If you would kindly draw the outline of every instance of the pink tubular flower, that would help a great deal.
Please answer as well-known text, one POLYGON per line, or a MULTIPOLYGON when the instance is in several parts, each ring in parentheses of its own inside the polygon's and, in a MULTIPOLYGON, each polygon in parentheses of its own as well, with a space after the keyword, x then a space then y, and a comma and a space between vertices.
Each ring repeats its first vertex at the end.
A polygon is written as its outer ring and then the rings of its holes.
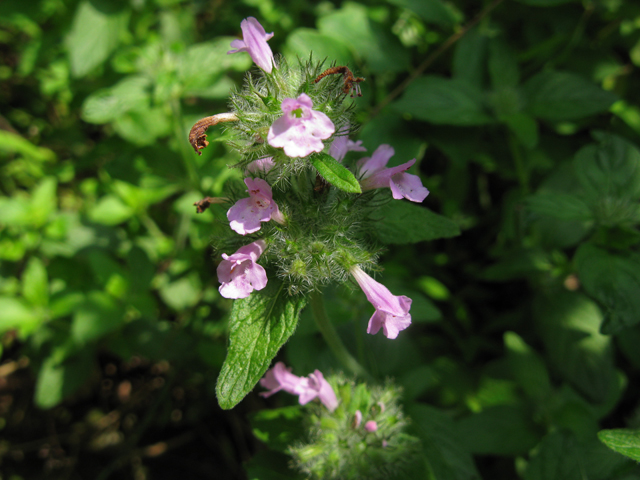
POLYGON ((373 432, 377 430, 378 429, 377 422, 373 421, 367 421, 364 426, 365 430, 366 430, 369 432, 373 432))
POLYGON ((246 235, 260 230, 261 226, 261 222, 266 222, 273 220, 283 225, 285 220, 277 205, 273 200, 272 195, 272 189, 265 180, 258 178, 257 179, 245 178, 244 182, 248 188, 249 196, 238 201, 228 210, 227 217, 230 222, 230 226, 233 230, 242 235, 246 235))
POLYGON ((423 186, 419 177, 405 172, 416 162, 415 158, 401 165, 386 169, 386 165, 395 152, 391 146, 384 144, 378 147, 371 157, 365 157, 358 161, 357 165, 360 169, 360 173, 361 177, 360 184, 362 191, 380 188, 390 188, 394 199, 398 199, 405 198, 414 202, 422 202, 430 192, 423 186))
POLYGON ((356 410, 354 417, 353 427, 356 428, 357 428, 360 426, 362 419, 363 416, 360 410, 356 410))
POLYGON ((299 396, 299 402, 302 406, 317 397, 325 406, 328 410, 333 411, 338 407, 338 401, 332 387, 324 378, 322 373, 318 370, 306 377, 299 377, 291 373, 282 362, 278 362, 273 368, 267 371, 265 375, 260 381, 260 385, 270 390, 259 395, 267 397, 281 390, 299 396))
POLYGON ((248 17, 241 22, 241 27, 243 34, 243 40, 233 40, 230 46, 234 49, 227 52, 227 54, 242 52, 248 52, 256 65, 266 72, 271 74, 274 63, 273 53, 266 42, 273 37, 273 33, 267 34, 261 24, 253 17, 248 17))
POLYGON ((275 166, 275 164, 272 157, 266 157, 255 160, 247 165, 246 170, 249 173, 256 174, 259 172, 267 173, 269 171, 275 166))
POLYGON ((357 266, 350 269, 350 272, 364 292, 369 302, 375 307, 375 311, 368 324, 367 333, 371 334, 375 334, 382 328, 385 336, 390 339, 395 339, 400 331, 406 329, 411 323, 411 316, 409 312, 411 306, 412 300, 405 296, 395 296, 383 285, 377 282, 373 279, 357 266))
POLYGON ((334 133, 335 128, 328 116, 321 112, 312 110, 313 102, 309 96, 303 93, 295 99, 289 98, 282 100, 281 108, 284 114, 273 123, 269 130, 267 139, 270 146, 283 149, 288 157, 305 157, 314 152, 320 152, 325 148, 322 140, 327 139, 334 133))
POLYGON ((222 297, 234 299, 245 298, 251 294, 253 290, 261 290, 267 285, 267 278, 266 273, 263 267, 255 263, 263 252, 266 247, 266 242, 261 239, 248 245, 242 247, 235 253, 229 256, 223 253, 222 255, 223 261, 218 265, 217 272, 218 279, 222 285, 218 288, 222 297))
POLYGON ((340 130, 330 146, 329 154, 340 163, 343 159, 348 151, 366 151, 366 148, 362 146, 362 140, 355 142, 349 139, 347 133, 349 127, 345 126, 340 130))

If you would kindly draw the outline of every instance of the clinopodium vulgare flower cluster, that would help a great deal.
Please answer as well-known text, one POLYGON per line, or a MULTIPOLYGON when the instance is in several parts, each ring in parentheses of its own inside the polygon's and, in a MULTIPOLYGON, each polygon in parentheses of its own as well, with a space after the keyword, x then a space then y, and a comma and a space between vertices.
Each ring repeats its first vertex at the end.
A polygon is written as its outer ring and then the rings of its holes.
MULTIPOLYGON (((283 282, 289 295, 302 295, 319 290, 328 283, 355 280, 375 309, 366 331, 373 335, 381 329, 386 337, 393 339, 411 324, 411 299, 405 296, 396 296, 365 272, 375 270, 379 248, 372 234, 379 219, 375 213, 386 201, 403 201, 422 202, 429 193, 417 176, 407 173, 415 159, 391 168, 386 167, 395 150, 389 145, 378 145, 371 155, 350 164, 344 163, 347 151, 362 152, 366 150, 361 143, 348 139, 355 129, 351 119, 354 102, 351 97, 360 95, 363 78, 355 77, 346 66, 327 65, 311 58, 292 66, 282 58, 275 58, 267 42, 271 37, 254 17, 242 21, 243 40, 233 40, 229 54, 248 53, 260 70, 248 74, 242 90, 232 93, 230 100, 231 112, 215 115, 197 122, 190 134, 190 141, 197 153, 208 145, 205 133, 208 127, 223 122, 232 137, 231 145, 239 152, 241 159, 234 167, 243 170, 246 193, 238 191, 229 195, 233 205, 228 209, 229 236, 216 246, 224 252, 217 270, 221 294, 227 298, 242 299, 265 287, 274 276, 283 282)), ((207 199, 197 203, 200 212, 213 202, 222 202, 228 199, 207 199)))

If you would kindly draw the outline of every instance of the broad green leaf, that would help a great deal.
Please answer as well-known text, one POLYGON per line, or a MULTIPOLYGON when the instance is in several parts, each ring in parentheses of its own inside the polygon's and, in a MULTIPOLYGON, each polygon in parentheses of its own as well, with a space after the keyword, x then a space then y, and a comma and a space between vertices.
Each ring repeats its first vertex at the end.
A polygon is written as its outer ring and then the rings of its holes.
POLYGON ((533 400, 540 402, 544 401, 552 391, 550 378, 545 364, 536 351, 526 344, 522 338, 513 332, 506 332, 504 335, 504 341, 507 354, 507 360, 512 373, 520 386, 533 400))
POLYGON ((593 219, 593 215, 588 205, 577 196, 571 194, 551 193, 542 193, 527 197, 525 203, 528 209, 533 212, 542 215, 564 220, 588 221, 593 219))
POLYGON ((43 320, 42 316, 34 309, 28 305, 23 300, 12 297, 0 297, 0 334, 13 329, 17 329, 23 336, 28 334, 37 328, 43 320))
POLYGON ((437 124, 441 124, 462 126, 487 124, 494 120, 485 112, 482 93, 476 87, 461 80, 451 79, 435 76, 424 76, 416 80, 409 85, 400 99, 393 106, 399 112, 412 114, 415 118, 437 124))
POLYGON ((612 93, 602 89, 590 81, 573 73, 545 71, 536 75, 524 84, 524 93, 528 100, 528 110, 533 116, 547 120, 559 122, 578 119, 598 113, 607 111, 612 104, 617 100, 617 96, 612 93))
POLYGON ((127 112, 117 117, 114 121, 113 127, 118 134, 130 143, 141 146, 150 145, 154 143, 157 138, 165 136, 169 134, 171 127, 171 121, 165 109, 161 108, 150 108, 144 107, 137 110, 127 112))
POLYGON ((71 334, 74 341, 80 344, 96 340, 103 336, 116 330, 121 327, 125 320, 124 316, 125 312, 124 307, 116 302, 111 296, 101 291, 92 291, 87 295, 82 303, 77 308, 74 313, 71 328, 71 334))
POLYGON ((637 200, 640 195, 640 151, 635 145, 616 135, 595 132, 594 136, 600 141, 597 145, 593 144, 584 147, 578 151, 574 158, 574 168, 578 179, 582 187, 594 202, 604 202, 609 197, 626 198, 637 200))
POLYGON ((128 10, 119 8, 116 2, 105 0, 84 1, 79 4, 74 17, 70 32, 65 41, 69 56, 72 72, 75 77, 82 77, 104 62, 118 45, 120 41, 120 37, 127 26, 129 15, 128 10))
POLYGON ((49 291, 48 276, 43 262, 38 257, 31 257, 29 260, 22 276, 22 292, 25 299, 33 305, 42 307, 48 305, 49 295, 49 291))
POLYGON ((289 445, 303 437, 305 433, 302 423, 303 413, 299 405, 274 409, 267 409, 261 410, 251 415, 250 421, 255 435, 264 443, 268 445, 270 449, 285 452, 289 445))
POLYGON ((335 61, 339 65, 346 65, 353 64, 353 57, 347 44, 343 41, 335 37, 324 35, 316 30, 307 28, 299 28, 288 34, 285 48, 288 56, 294 58, 308 58, 311 51, 314 59, 319 60, 325 59, 329 62, 335 61))
POLYGON ((484 84, 485 68, 485 63, 488 46, 488 37, 479 32, 479 28, 475 27, 470 30, 458 41, 454 51, 452 70, 453 78, 460 81, 466 81, 468 84, 475 85, 481 88, 484 84))
POLYGON ((149 89, 151 85, 151 81, 148 77, 140 75, 126 77, 113 86, 93 93, 84 101, 82 108, 82 117, 86 122, 100 124, 107 123, 115 120, 127 112, 135 110, 149 109, 150 95, 149 89))
POLYGON ((455 15, 449 6, 440 0, 387 0, 391 3, 400 7, 407 8, 415 13, 428 23, 433 23, 445 26, 450 26, 456 23, 457 19, 455 15))
POLYGON ((516 87, 519 83, 520 77, 518 64, 514 53, 505 39, 501 37, 491 39, 489 43, 489 50, 488 67, 493 89, 509 88, 516 87))
POLYGON ((165 303, 176 311, 181 311, 194 306, 200 301, 202 294, 202 287, 199 275, 195 271, 190 274, 183 277, 177 280, 162 286, 159 292, 165 303))
POLYGON ((456 223, 445 217, 435 213, 424 207, 408 202, 400 200, 393 200, 379 209, 376 213, 381 219, 376 228, 376 234, 383 243, 390 244, 408 244, 422 241, 453 237, 460 234, 460 229, 456 223))
POLYGON ((556 432, 548 435, 537 449, 527 466, 524 477, 525 480, 584 480, 585 476, 583 470, 582 461, 577 443, 571 436, 556 432))
POLYGON ((119 224, 127 220, 133 216, 135 212, 132 208, 125 204, 118 198, 113 195, 109 194, 101 198, 99 202, 89 211, 89 218, 94 222, 112 226, 119 224))
POLYGON ((26 157, 32 158, 38 161, 51 161, 55 160, 56 156, 54 152, 46 148, 36 146, 16 133, 0 129, 0 153, 15 153, 20 154, 26 157))
POLYGON ((568 382, 576 388, 586 397, 597 403, 605 402, 612 391, 617 389, 617 379, 614 367, 611 337, 603 335, 599 331, 603 316, 596 304, 580 293, 572 292, 563 292, 552 296, 539 297, 534 304, 536 324, 541 335, 548 356, 555 370, 568 382))
POLYGON ((480 478, 470 453, 465 447, 464 442, 457 436, 454 422, 447 414, 432 407, 422 404, 411 404, 407 409, 407 414, 411 418, 413 429, 422 441, 423 447, 423 454, 426 458, 432 475, 426 478, 441 480, 476 480, 480 478))
POLYGON ((637 324, 640 320, 638 313, 640 309, 640 258, 636 255, 615 255, 590 244, 582 244, 578 250, 574 258, 578 276, 585 290, 604 306, 605 319, 601 328, 603 333, 612 334, 637 324))
POLYGON ((606 445, 613 450, 634 460, 640 463, 640 429, 612 429, 610 430, 601 430, 598 434, 598 438, 606 445))
POLYGON ((44 409, 52 408, 62 402, 64 398, 72 394, 80 387, 84 384, 93 371, 94 367, 93 352, 89 350, 84 350, 79 355, 68 358, 61 362, 57 362, 54 355, 49 356, 44 362, 40 368, 37 379, 34 399, 37 406, 44 409))
POLYGON ((318 172, 327 182, 344 191, 352 193, 361 193, 362 191, 359 183, 353 173, 328 154, 322 153, 311 155, 311 162, 318 172))
POLYGON ((534 118, 522 112, 518 112, 510 115, 506 115, 500 118, 501 121, 505 123, 511 132, 513 132, 522 145, 531 149, 537 146, 539 138, 538 128, 538 124, 534 118))
POLYGON ((273 358, 295 330, 300 313, 306 302, 303 296, 289 297, 284 289, 284 285, 271 278, 267 287, 259 292, 253 292, 248 298, 235 300, 231 311, 228 353, 217 382, 216 391, 219 404, 224 409, 231 409, 249 393, 268 369, 273 358))
POLYGON ((456 432, 468 451, 475 454, 509 455, 527 454, 539 441, 539 436, 536 431, 536 426, 533 422, 529 412, 524 409, 513 406, 500 405, 487 408, 480 412, 461 419, 456 423, 456 432))
POLYGON ((368 9, 363 5, 348 2, 338 9, 318 19, 318 29, 322 34, 335 38, 339 41, 350 46, 353 53, 359 57, 363 57, 369 69, 374 72, 380 73, 397 72, 405 70, 409 65, 409 53, 387 29, 380 26, 370 19, 368 9))
POLYGON ((52 214, 56 209, 57 205, 57 181, 55 177, 50 176, 42 179, 32 192, 28 216, 29 223, 37 227, 44 225, 49 219, 52 214))

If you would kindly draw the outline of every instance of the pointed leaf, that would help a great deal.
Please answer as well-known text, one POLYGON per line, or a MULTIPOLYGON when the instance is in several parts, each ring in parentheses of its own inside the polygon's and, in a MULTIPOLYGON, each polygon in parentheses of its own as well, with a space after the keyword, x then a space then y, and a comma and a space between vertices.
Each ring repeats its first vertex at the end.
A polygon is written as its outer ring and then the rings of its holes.
POLYGON ((247 298, 235 300, 231 313, 228 353, 217 382, 216 391, 219 404, 224 409, 231 409, 245 397, 254 387, 267 370, 273 358, 295 330, 300 313, 306 302, 303 296, 289 297, 285 291, 283 284, 270 279, 268 286, 260 292, 255 292, 247 298))
POLYGON ((640 429, 611 429, 598 432, 598 438, 606 445, 613 450, 638 462, 640 461, 640 429))
POLYGON ((358 181, 353 173, 329 155, 324 153, 321 153, 311 156, 311 162, 321 176, 328 182, 341 190, 352 193, 361 193, 361 189, 358 181))
POLYGON ((450 219, 435 213, 424 207, 405 201, 393 200, 380 208, 378 212, 382 219, 377 225, 376 234, 383 243, 390 244, 408 244, 428 240, 453 237, 461 234, 458 225, 450 219))

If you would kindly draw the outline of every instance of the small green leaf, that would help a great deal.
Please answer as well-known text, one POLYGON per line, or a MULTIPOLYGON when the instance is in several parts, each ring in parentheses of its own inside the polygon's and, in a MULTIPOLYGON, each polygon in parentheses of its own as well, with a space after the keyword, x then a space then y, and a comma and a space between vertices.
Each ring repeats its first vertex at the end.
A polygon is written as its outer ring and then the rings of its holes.
POLYGON ((19 330, 23 336, 35 330, 40 324, 43 319, 37 314, 36 310, 27 305, 23 300, 11 297, 0 297, 0 333, 15 329, 19 330))
POLYGON ((520 336, 513 332, 506 332, 504 335, 504 342, 507 353, 507 360, 510 368, 516 380, 523 390, 535 401, 540 402, 544 401, 551 392, 551 384, 548 372, 544 362, 539 356, 536 351, 526 344, 520 336))
POLYGON ((585 480, 585 476, 582 470, 582 461, 579 449, 577 448, 575 439, 569 436, 558 432, 554 432, 546 436, 536 450, 528 465, 524 476, 525 480, 585 480))
POLYGON ((116 2, 101 0, 93 0, 80 3, 75 14, 70 32, 65 41, 66 46, 68 50, 72 73, 76 77, 81 77, 87 74, 95 67, 102 64, 119 44, 121 35, 128 25, 129 11, 125 9, 120 9, 116 2))
POLYGON ((324 153, 320 153, 310 156, 311 162, 321 176, 328 182, 341 190, 351 193, 360 193, 362 192, 358 181, 353 173, 329 155, 324 153))
POLYGON ((479 28, 475 27, 470 30, 458 41, 454 51, 452 71, 454 79, 467 82, 469 84, 483 86, 483 78, 485 75, 485 63, 489 40, 487 36, 479 32, 479 28))
POLYGON ((336 37, 324 35, 314 29, 304 28, 298 28, 292 32, 287 36, 286 49, 288 56, 294 58, 304 58, 309 56, 309 52, 313 52, 313 59, 319 59, 328 58, 340 65, 344 65, 353 64, 353 57, 347 44, 336 37))
POLYGON ((579 278, 585 290, 603 305, 605 318, 601 328, 603 333, 612 334, 640 323, 640 294, 640 258, 636 256, 625 256, 612 254, 591 244, 584 244, 579 247, 574 259, 579 278))
POLYGON ((381 219, 377 226, 376 233, 379 239, 385 244, 408 244, 422 241, 453 237, 461 234, 458 225, 450 219, 435 213, 426 208, 406 201, 393 200, 379 209, 378 213, 381 219))
POLYGON ((593 216, 590 208, 579 197, 569 194, 543 193, 530 196, 526 199, 526 205, 529 210, 535 213, 559 219, 566 220, 588 221, 592 220, 593 216))
POLYGON ((82 108, 82 117, 86 122, 98 124, 104 124, 115 120, 127 112, 140 109, 149 108, 149 89, 151 82, 149 78, 141 75, 132 76, 126 77, 110 88, 103 89, 91 94, 84 102, 82 108))
POLYGON ((518 112, 500 118, 515 135, 522 145, 528 148, 534 148, 538 143, 539 137, 538 128, 538 124, 534 118, 522 112, 518 112))
POLYGON ((231 409, 251 391, 270 366, 270 362, 295 330, 300 313, 306 302, 303 296, 287 297, 283 284, 270 279, 268 286, 262 291, 252 293, 248 298, 235 300, 231 313, 229 340, 229 350, 217 382, 216 391, 219 404, 224 409, 231 409))
POLYGON ((578 119, 608 110, 611 105, 617 100, 617 96, 610 92, 604 90, 588 80, 575 74, 563 72, 544 71, 536 75, 524 84, 524 91, 529 103, 528 109, 534 116, 551 121, 565 121, 578 119))
POLYGON ((94 369, 93 353, 89 350, 83 350, 79 355, 72 357, 60 362, 56 359, 57 355, 54 354, 48 357, 41 366, 36 383, 35 397, 34 399, 38 407, 45 409, 51 408, 59 404, 64 398, 73 393, 84 384, 94 369))
POLYGON ((613 450, 634 460, 640 463, 640 429, 612 429, 610 430, 601 430, 598 434, 598 438, 606 445, 613 450))
POLYGON ((494 89, 510 87, 516 87, 519 83, 520 77, 518 65, 514 52, 504 38, 498 37, 490 40, 489 45, 489 52, 488 67, 492 85, 494 89))
POLYGON ((85 343, 99 338, 119 328, 124 323, 124 308, 120 305, 109 295, 101 291, 92 291, 86 297, 84 301, 79 305, 74 314, 71 329, 71 335, 75 342, 80 343, 85 343))
POLYGON ((35 257, 31 257, 26 267, 22 277, 22 289, 23 295, 32 305, 41 307, 48 305, 49 295, 49 289, 48 278, 45 266, 39 258, 35 257))
POLYGON ((56 156, 54 152, 46 148, 36 146, 19 135, 5 130, 0 129, 0 153, 17 153, 35 160, 44 162, 55 160, 56 156))
POLYGON ((389 2, 400 7, 407 8, 415 13, 428 23, 432 23, 446 26, 450 26, 457 22, 456 16, 448 5, 440 0, 389 0, 389 2))
POLYGON ((135 211, 132 208, 125 204, 118 198, 113 195, 109 194, 101 198, 99 202, 90 210, 89 217, 93 222, 111 226, 119 224, 127 220, 134 215, 135 211))
POLYGON ((437 124, 464 126, 475 125, 484 125, 493 121, 484 109, 482 92, 473 85, 460 80, 434 76, 424 76, 411 83, 401 98, 394 104, 394 108, 399 112, 412 114, 415 118, 437 124))

